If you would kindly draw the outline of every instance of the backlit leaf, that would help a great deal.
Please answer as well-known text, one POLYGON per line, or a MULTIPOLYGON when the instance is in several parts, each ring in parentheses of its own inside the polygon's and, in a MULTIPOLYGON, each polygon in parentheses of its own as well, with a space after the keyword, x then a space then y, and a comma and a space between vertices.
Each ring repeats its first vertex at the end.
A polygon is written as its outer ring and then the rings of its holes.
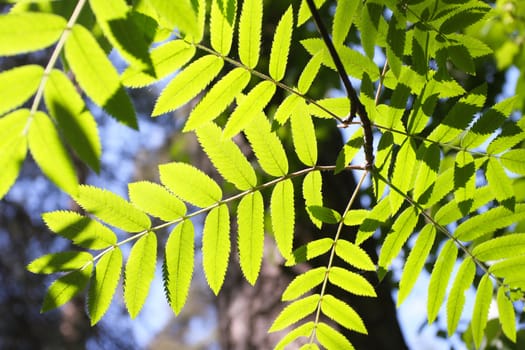
MULTIPOLYGON (((416 161, 415 144, 411 138, 407 138, 401 146, 396 159, 392 179, 392 184, 396 186, 402 193, 406 193, 413 187, 416 174, 413 170, 415 167, 416 161)), ((389 197, 392 212, 397 212, 404 200, 404 197, 396 191, 392 190, 389 197)))
POLYGON ((434 186, 439 171, 440 159, 440 148, 436 144, 433 143, 421 146, 417 153, 417 159, 423 159, 420 163, 415 182, 413 196, 417 201, 425 202, 425 199, 421 200, 424 194, 430 195, 434 186))
POLYGON ((295 218, 294 197, 294 189, 290 178, 276 184, 272 192, 270 208, 271 210, 272 228, 277 245, 282 256, 286 258, 290 257, 292 253, 294 233, 295 218))
POLYGON ((332 39, 335 44, 343 44, 347 36, 353 22, 350 19, 354 17, 358 8, 359 2, 358 0, 342 0, 337 2, 337 4, 334 16, 332 28, 332 39))
POLYGON ((276 28, 270 55, 269 70, 270 75, 274 80, 279 81, 283 78, 286 71, 286 67, 288 59, 288 55, 291 41, 293 25, 293 9, 290 5, 281 18, 276 28))
POLYGON ((78 180, 74 166, 65 146, 63 143, 55 126, 48 116, 42 112, 36 112, 31 122, 29 129, 28 138, 29 148, 34 159, 44 174, 60 188, 67 193, 73 195, 77 194, 78 184, 78 180))
POLYGON ((478 260, 485 261, 497 260, 515 256, 525 255, 525 234, 521 233, 516 233, 514 234, 509 234, 491 239, 477 245, 472 249, 472 253, 478 260))
POLYGON ((75 201, 88 212, 94 215, 103 221, 113 226, 129 232, 139 232, 150 228, 151 224, 149 217, 130 203, 121 197, 109 191, 96 187, 85 185, 79 186, 78 194, 75 198, 75 201))
POLYGON ((27 266, 27 270, 33 273, 40 274, 50 274, 58 272, 74 271, 80 269, 93 260, 93 256, 89 252, 75 251, 62 251, 64 252, 53 253, 44 255, 34 260, 27 266))
POLYGON ((300 297, 322 283, 325 277, 327 272, 326 267, 320 267, 313 269, 309 270, 304 273, 297 276, 292 280, 285 290, 282 295, 282 301, 288 301, 296 299, 300 297))
POLYGON ((315 133, 314 125, 312 119, 304 102, 299 102, 295 109, 292 111, 291 120, 291 127, 295 152, 302 163, 308 166, 314 166, 317 161, 317 139, 315 133))
POLYGON ((192 277, 194 266, 194 228, 191 220, 185 220, 176 226, 170 234, 165 247, 164 281, 164 285, 168 301, 175 314, 179 313, 186 302, 192 277))
POLYGON ((344 302, 331 295, 323 295, 321 302, 321 309, 322 313, 335 321, 346 328, 363 334, 367 334, 366 328, 361 318, 354 309, 344 302))
POLYGON ((130 99, 120 82, 118 74, 116 70, 107 56, 90 32, 84 27, 77 24, 72 28, 71 33, 66 42, 64 50, 65 56, 70 67, 75 75, 75 79, 86 93, 94 102, 119 121, 125 125, 137 129, 138 127, 135 111, 130 99))
POLYGON ((521 175, 525 175, 525 149, 512 149, 502 155, 500 159, 504 167, 513 172, 521 175))
POLYGON ((165 0, 148 0, 162 18, 166 21, 167 25, 171 28, 175 27, 186 34, 195 38, 199 38, 199 30, 197 18, 197 14, 195 11, 191 0, 163 1, 165 0))
POLYGON ((418 210, 412 207, 409 207, 400 214, 392 226, 391 230, 386 237, 380 252, 378 265, 386 269, 389 267, 393 259, 397 256, 408 239, 413 232, 418 220, 418 210))
POLYGON ((66 28, 66 20, 62 17, 54 14, 33 12, 4 14, 0 15, 0 36, 3 40, 0 40, 0 55, 6 56, 35 51, 45 48, 55 43, 66 28))
POLYGON ((0 199, 6 194, 15 181, 21 169, 27 153, 27 138, 24 133, 29 116, 29 110, 18 110, 0 118, 0 148, 3 152, 0 152, 0 177, 0 199))
POLYGON ((328 278, 331 283, 339 287, 352 294, 362 296, 376 297, 376 293, 374 288, 366 278, 359 274, 336 266, 330 268, 328 274, 328 278))
POLYGON ((243 2, 239 25, 239 55, 241 62, 250 68, 254 68, 258 64, 261 41, 261 34, 263 11, 263 4, 261 0, 247 0, 243 2))
POLYGON ((50 230, 63 237, 69 239, 75 244, 87 249, 91 249, 95 250, 104 249, 117 243, 117 236, 107 227, 95 220, 72 211, 55 211, 42 214, 42 218, 50 230))
POLYGON ((237 8, 237 0, 213 0, 211 5, 210 24, 210 34, 212 47, 221 54, 226 56, 230 51, 232 43, 234 29, 236 20, 237 8))
POLYGON ((508 199, 512 199, 514 197, 514 193, 511 179, 507 175, 502 165, 497 159, 493 157, 488 158, 486 174, 488 185, 499 203, 501 203, 508 199))
POLYGON ((43 74, 43 68, 38 65, 24 65, 0 73, 0 96, 3 96, 0 100, 0 115, 1 115, 21 105, 25 102, 36 92, 43 74))
POLYGON ((444 245, 439 254, 431 274, 428 291, 427 311, 428 323, 432 324, 436 318, 445 296, 447 286, 457 257, 458 249, 453 240, 448 240, 444 245))
POLYGON ((493 288, 490 276, 486 274, 481 278, 476 295, 472 317, 471 325, 472 333, 474 341, 476 348, 479 348, 481 344, 488 319, 489 308, 492 300, 493 288))
POLYGON ((475 189, 475 177, 476 167, 474 161, 474 159, 471 154, 465 151, 459 151, 456 156, 454 168, 454 196, 461 208, 462 204, 468 201, 473 201, 473 197, 475 189))
POLYGON ((156 234, 152 232, 148 232, 135 243, 132 248, 126 264, 124 288, 124 299, 126 306, 131 318, 134 319, 140 312, 144 304, 149 291, 150 285, 154 277, 157 259, 157 239, 156 234))
POLYGON ((359 269, 367 271, 374 271, 376 268, 376 266, 368 255, 362 248, 357 245, 345 240, 340 239, 336 243, 336 247, 335 251, 338 257, 339 257, 349 264, 359 269))
POLYGON ((153 216, 157 217, 168 222, 180 218, 186 214, 186 208, 183 202, 182 202, 162 186, 158 184, 146 181, 140 181, 128 184, 129 197, 131 202, 138 208, 153 216))
POLYGON ((97 263, 89 286, 88 303, 88 308, 91 326, 95 324, 101 319, 108 309, 110 305, 121 274, 123 257, 120 249, 116 246, 112 251, 105 254, 97 263))
POLYGON ((352 209, 347 212, 344 218, 343 223, 348 226, 357 226, 363 223, 364 221, 368 216, 370 212, 369 210, 363 209, 352 209))
POLYGON ((456 330, 460 320, 465 303, 465 293, 472 284, 475 274, 476 267, 471 258, 466 258, 460 266, 449 294, 446 306, 447 316, 447 325, 448 335, 451 337, 456 330))
POLYGON ((157 116, 177 109, 186 103, 204 89, 219 73, 223 66, 224 62, 221 58, 211 54, 202 57, 188 65, 184 70, 176 75, 163 90, 157 100, 151 116, 157 116))
POLYGON ((308 208, 307 206, 307 211, 316 219, 324 223, 331 224, 336 224, 340 222, 341 220, 341 214, 340 214, 336 211, 332 209, 320 206, 309 206, 308 208))
POLYGON ((278 331, 296 323, 296 322, 313 313, 317 307, 320 298, 320 294, 315 294, 306 297, 302 299, 297 300, 286 306, 277 317, 268 331, 269 333, 278 331))
POLYGON ((403 63, 403 57, 405 42, 406 30, 406 26, 405 19, 398 15, 394 14, 391 18, 389 22, 388 32, 387 37, 387 53, 388 63, 393 73, 398 78, 401 72, 401 67, 403 63))
POLYGON ((344 349, 353 350, 354 348, 350 342, 341 333, 330 326, 322 322, 317 324, 316 334, 318 341, 327 349, 344 349))
POLYGON ((497 294, 497 301, 499 316, 499 320, 502 327, 503 332, 511 341, 516 342, 516 319, 515 310, 512 301, 507 297, 504 286, 499 286, 497 294))
POLYGON ((237 209, 238 239, 238 243, 240 266, 243 273, 250 284, 254 285, 259 274, 263 255, 264 245, 264 209, 262 195, 257 191, 243 197, 240 202, 237 209))
POLYGON ((198 128, 207 122, 213 120, 217 117, 232 103, 234 99, 246 86, 250 79, 250 73, 243 68, 237 68, 231 71, 215 84, 197 105, 190 114, 183 131, 190 131, 198 128))
POLYGON ((368 215, 360 226, 356 238, 356 244, 360 244, 372 236, 379 227, 387 221, 391 214, 390 209, 390 204, 388 198, 384 198, 375 205, 369 213, 368 215))
POLYGON ((226 204, 222 204, 211 210, 207 216, 204 225, 202 241, 203 267, 206 279, 214 294, 218 294, 224 281, 228 264, 230 252, 230 224, 229 211, 226 204))
POLYGON ((287 121, 291 115, 293 111, 299 102, 301 102, 301 98, 295 94, 290 94, 284 99, 282 103, 280 103, 275 112, 273 119, 279 123, 279 124, 284 125, 287 121))
MULTIPOLYGON (((322 187, 322 176, 320 171, 312 171, 304 177, 302 189, 303 193, 303 197, 305 200, 305 204, 307 208, 311 206, 321 206, 321 208, 323 204, 322 187)), ((322 224, 321 220, 317 219, 308 209, 307 211, 311 220, 319 229, 322 224)))
POLYGON ((289 257, 286 263, 286 266, 292 266, 298 263, 304 262, 310 260, 328 252, 333 245, 333 239, 329 238, 322 238, 317 240, 312 241, 294 250, 291 257, 289 257))
POLYGON ((49 287, 45 296, 41 310, 42 313, 59 307, 71 300, 76 295, 86 288, 93 268, 92 262, 88 263, 81 269, 73 271, 62 276, 53 282, 49 287))
POLYGON ((222 199, 222 192, 218 184, 202 171, 189 164, 175 162, 170 163, 159 165, 160 178, 161 182, 171 191, 181 199, 196 206, 203 208, 214 204, 222 199))
POLYGON ((309 337, 312 332, 314 328, 314 322, 307 322, 296 328, 292 330, 287 332, 284 336, 277 344, 274 349, 277 350, 284 350, 287 345, 296 339, 300 337, 309 337))

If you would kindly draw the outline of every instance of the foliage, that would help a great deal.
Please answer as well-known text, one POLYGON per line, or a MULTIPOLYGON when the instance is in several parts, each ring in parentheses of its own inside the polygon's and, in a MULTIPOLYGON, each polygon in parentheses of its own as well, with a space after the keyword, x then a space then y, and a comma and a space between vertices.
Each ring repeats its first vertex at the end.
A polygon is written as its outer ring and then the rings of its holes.
MULTIPOLYGON (((524 119, 509 116, 523 103, 514 97, 486 106, 487 85, 466 88, 458 83, 453 72, 476 75, 476 63, 493 52, 473 29, 498 20, 498 13, 482 1, 378 1, 338 0, 329 32, 317 10, 325 1, 293 3, 285 10, 276 28, 268 60, 261 60, 262 0, 213 0, 209 10, 205 0, 137 1, 130 6, 124 0, 77 2, 73 4, 53 1, 17 2, 8 14, 0 16, 0 55, 11 56, 53 47, 47 66, 25 65, 0 73, 1 112, 0 127, 0 195, 5 195, 17 177, 28 150, 45 175, 87 211, 85 215, 66 210, 42 214, 49 229, 85 250, 47 254, 27 266, 34 273, 63 273, 49 288, 42 309, 46 311, 64 304, 88 285, 88 309, 93 325, 102 318, 110 304, 123 269, 122 245, 133 244, 124 269, 124 299, 131 317, 136 317, 144 304, 155 269, 158 230, 171 227, 164 250, 163 276, 166 296, 175 313, 179 313, 187 299, 194 266, 194 216, 205 216, 202 238, 203 268, 209 285, 215 294, 221 291, 230 257, 230 220, 237 220, 237 251, 246 281, 255 285, 262 262, 265 230, 273 236, 288 267, 327 254, 329 265, 300 274, 283 293, 283 301, 290 301, 270 327, 269 332, 292 327, 276 348, 282 348, 299 337, 306 337, 312 348, 353 348, 339 331, 321 319, 322 314, 348 330, 367 334, 366 326, 352 306, 325 292, 330 283, 352 294, 375 298, 374 288, 360 273, 377 270, 381 278, 413 236, 417 238, 405 261, 399 286, 398 306, 409 294, 431 254, 438 254, 432 266, 427 307, 429 324, 434 322, 446 298, 448 335, 455 333, 465 304, 465 291, 472 286, 477 290, 469 334, 478 349, 482 344, 491 301, 496 297, 503 333, 511 340, 516 341, 516 301, 523 299, 525 252, 524 229, 525 205, 517 192, 525 174, 524 119), (148 86, 169 76, 150 115, 157 116, 176 110, 209 88, 188 116, 183 132, 193 132, 219 174, 237 190, 232 194, 196 166, 180 162, 159 165, 160 184, 144 181, 129 184, 129 201, 106 190, 78 183, 70 151, 93 170, 100 171, 101 148, 96 123, 81 92, 115 119, 132 128, 138 128, 136 112, 125 89, 148 86), (336 164, 318 164, 317 118, 336 120, 332 127, 360 126, 341 151, 336 164), (343 213, 323 206, 322 172, 336 174, 350 169, 360 173, 360 180, 343 213), (325 68, 338 73, 348 97, 315 100, 307 94, 325 68), (333 231, 333 235, 298 246, 294 243, 295 211, 305 208, 314 225, 333 231), (289 52, 291 44, 300 42, 310 57, 297 82, 286 81, 290 63, 289 52), (367 179, 374 185, 371 210, 351 209, 367 179), (374 233, 386 232, 377 263, 361 247, 374 233), (280 130, 291 133, 295 154, 304 167, 293 169, 283 145, 280 130), (320 38, 299 38, 293 34, 310 20, 318 26, 320 38), (129 65, 120 75, 107 55, 114 48, 129 65), (258 161, 246 158, 235 137, 242 132, 258 161), (280 89, 287 94, 275 112, 265 108, 280 89), (358 32, 363 52, 346 44, 348 35, 358 32), (451 102, 443 119, 435 110, 439 101, 451 102), (350 164, 362 146, 365 160, 363 165, 350 164), (360 80, 359 97, 347 75, 360 80), (296 199, 296 186, 301 181, 303 201, 296 199), (118 242, 113 229, 130 233, 118 242), (344 233, 348 226, 359 229, 354 237, 344 233), (438 234, 446 243, 436 248, 438 234), (336 267, 335 256, 345 263, 336 267), (265 228, 265 214, 272 224, 265 228), (210 36, 205 36, 208 17, 210 36), (29 109, 23 105, 32 98, 29 109)), ((496 49, 500 66, 508 65, 502 53, 510 48, 496 49)))

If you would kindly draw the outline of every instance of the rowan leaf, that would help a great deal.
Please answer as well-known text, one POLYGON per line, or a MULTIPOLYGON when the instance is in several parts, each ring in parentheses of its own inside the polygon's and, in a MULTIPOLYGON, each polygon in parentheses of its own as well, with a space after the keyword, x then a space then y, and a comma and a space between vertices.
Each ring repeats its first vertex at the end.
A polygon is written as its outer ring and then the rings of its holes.
POLYGON ((397 256, 408 239, 413 232, 418 220, 418 216, 419 214, 416 208, 410 207, 402 212, 395 221, 390 231, 386 237, 380 252, 378 265, 386 270, 390 265, 393 259, 397 256))
MULTIPOLYGON (((316 170, 309 173, 304 177, 303 182, 302 190, 305 201, 306 208, 313 206, 321 206, 321 208, 323 204, 322 187, 322 176, 320 172, 316 170)), ((310 218, 315 225, 320 228, 322 224, 321 220, 317 218, 307 209, 310 218)))
POLYGON ((369 256, 361 247, 346 240, 341 239, 336 242, 336 247, 335 251, 337 256, 339 257, 349 264, 359 269, 367 271, 374 271, 376 267, 372 260, 369 256))
POLYGON ((318 341, 327 349, 343 349, 354 350, 354 348, 347 338, 338 331, 334 329, 330 326, 322 322, 317 324, 316 333, 318 341))
POLYGON ((274 80, 278 81, 282 80, 286 71, 286 68, 291 41, 293 26, 293 9, 291 4, 281 18, 275 30, 275 33, 270 54, 269 71, 270 75, 274 80))
POLYGON ((75 169, 72 161, 65 147, 55 126, 48 116, 42 112, 38 111, 33 117, 29 127, 28 140, 29 148, 34 159, 44 174, 56 185, 65 192, 74 196, 78 190, 78 181, 75 169))
POLYGON ((69 272, 79 270, 93 260, 93 256, 89 252, 75 251, 64 251, 62 252, 46 254, 34 260, 27 266, 27 270, 36 274, 51 274, 59 272, 69 272))
POLYGON ((105 254, 97 263, 90 282, 88 296, 88 310, 90 318, 90 323, 93 327, 101 319, 108 309, 110 305, 121 275, 123 257, 120 248, 116 247, 112 251, 105 254))
POLYGON ((238 239, 238 243, 240 266, 245 277, 250 284, 254 285, 258 277, 262 262, 264 246, 264 211, 263 198, 259 191, 257 191, 244 196, 241 200, 238 206, 237 211, 238 239))
POLYGON ((512 342, 516 343, 516 319, 515 310, 512 302, 506 294, 505 287, 503 286, 499 286, 497 294, 497 301, 499 316, 499 320, 502 327, 503 332, 512 342))
POLYGON ((30 115, 29 110, 18 110, 0 118, 0 149, 3 149, 0 153, 0 178, 0 198, 2 198, 9 190, 15 181, 21 169, 27 153, 27 138, 24 132, 30 115))
MULTIPOLYGON (((413 188, 416 175, 416 173, 412 171, 416 166, 416 151, 415 153, 416 146, 412 138, 406 138, 397 154, 392 177, 392 184, 396 186, 401 192, 406 193, 413 188)), ((392 212, 396 212, 401 206, 404 200, 404 197, 396 191, 391 190, 389 197, 392 212)))
POLYGON ((507 175, 503 167, 500 162, 495 158, 489 156, 487 163, 486 176, 488 185, 496 199, 501 203, 505 202, 506 200, 510 200, 514 199, 514 191, 512 185, 512 181, 507 175))
POLYGON ((521 175, 525 175, 525 149, 512 149, 505 153, 500 157, 501 162, 505 168, 513 172, 521 175))
POLYGON ((186 214, 186 207, 182 201, 172 194, 164 187, 158 184, 147 181, 141 181, 128 184, 128 189, 130 201, 138 208, 151 215, 159 218, 167 222, 175 220, 180 218, 186 214))
POLYGON ((278 331, 283 329, 289 326, 294 324, 305 317, 314 312, 317 307, 320 298, 320 294, 314 294, 301 299, 295 301, 285 307, 277 317, 268 331, 270 333, 278 331))
POLYGON ((18 107, 27 101, 36 91, 42 78, 44 70, 40 65, 24 65, 7 70, 0 73, 0 95, 2 98, 0 101, 0 115, 18 107))
POLYGON ((339 287, 352 294, 362 296, 375 297, 377 296, 374 288, 366 278, 359 274, 337 266, 332 266, 328 272, 328 280, 333 284, 339 287))
POLYGON ((287 179, 278 183, 277 183, 272 192, 270 208, 271 212, 271 217, 272 227, 277 246, 280 252, 284 258, 289 258, 292 254, 295 219, 294 196, 294 189, 291 179, 287 179))
POLYGON ((149 229, 151 226, 151 222, 148 216, 123 198, 109 191, 89 185, 79 185, 78 195, 75 197, 75 201, 88 212, 91 213, 106 223, 128 232, 137 232, 149 229))
POLYGON ((165 261, 163 269, 164 275, 163 277, 165 290, 168 301, 175 314, 179 314, 186 301, 190 287, 194 266, 194 228, 191 220, 184 220, 172 230, 165 245, 165 261))
POLYGON ((126 264, 124 287, 124 299, 126 307, 131 318, 134 319, 140 312, 146 300, 150 286, 155 274, 157 251, 157 238, 155 232, 148 232, 135 243, 132 248, 126 264))
POLYGON ((239 24, 239 56, 242 63, 252 69, 257 65, 260 55, 261 35, 263 11, 263 4, 261 0, 247 0, 243 2, 239 24))
POLYGON ((107 227, 93 219, 72 211, 55 211, 42 214, 42 217, 49 229, 59 235, 70 240, 77 245, 87 249, 98 250, 107 248, 112 245, 116 244, 117 238, 115 234, 107 227))
POLYGON ((296 107, 292 112, 291 117, 291 127, 295 152, 302 163, 308 166, 314 166, 317 162, 317 140, 313 122, 306 105, 304 102, 299 102, 296 107))
POLYGON ((50 285, 45 296, 41 310, 41 312, 46 312, 59 307, 66 303, 83 290, 85 289, 89 280, 94 265, 90 262, 80 269, 68 273, 60 277, 50 285))
POLYGON ((332 29, 332 39, 335 44, 343 44, 352 25, 352 19, 356 14, 359 4, 359 0, 342 0, 337 2, 337 4, 334 15, 332 29))
POLYGON ((445 296, 446 290, 458 253, 458 249, 453 240, 448 240, 443 246, 439 254, 431 274, 428 291, 427 311, 428 323, 432 324, 436 318, 445 296))
POLYGON ((466 290, 471 287, 475 274, 476 267, 471 258, 466 258, 461 264, 451 287, 446 306, 448 335, 451 336, 456 330, 460 320, 464 307, 466 298, 465 295, 466 290))
POLYGON ((226 57, 229 53, 232 45, 234 29, 236 21, 237 7, 237 0, 213 0, 211 5, 210 24, 210 30, 211 44, 214 49, 226 57))
POLYGON ((277 350, 284 350, 287 345, 296 339, 300 337, 309 337, 312 332, 314 328, 314 322, 309 322, 305 323, 294 329, 286 333, 284 337, 277 343, 274 349, 277 350))
POLYGON ((479 348, 481 344, 488 319, 489 308, 491 303, 493 292, 493 288, 492 283, 488 274, 486 274, 481 278, 476 295, 472 317, 471 325, 472 333, 474 341, 476 348, 479 348))
POLYGON ((211 210, 207 216, 204 225, 202 241, 203 267, 206 279, 210 287, 216 296, 219 292, 225 279, 230 253, 230 220, 228 208, 226 204, 222 204, 211 210))
POLYGON ((350 306, 346 303, 329 294, 327 294, 322 296, 321 303, 321 310, 323 314, 335 321, 339 324, 350 330, 358 332, 363 334, 367 334, 366 328, 361 318, 355 310, 350 306))
POLYGON ((155 104, 152 116, 157 116, 175 110, 185 104, 200 92, 218 75, 224 64, 224 62, 222 58, 210 54, 200 58, 185 67, 185 69, 174 77, 162 91, 155 104))
POLYGON ((288 301, 296 299, 302 296, 308 292, 322 283, 327 273, 326 267, 319 267, 314 269, 309 270, 295 277, 290 283, 285 290, 282 295, 282 301, 288 301))
POLYGON ((286 262, 286 266, 292 266, 298 263, 305 262, 312 259, 324 254, 329 251, 332 247, 334 242, 332 238, 322 238, 310 242, 306 244, 301 246, 293 251, 292 256, 290 256, 286 262))
POLYGON ((216 203, 222 199, 222 191, 217 183, 202 171, 189 164, 177 162, 171 163, 163 164, 159 166, 160 178, 161 182, 171 191, 181 199, 198 207, 207 207, 216 203))
POLYGON ((481 261, 490 261, 504 259, 507 257, 511 257, 525 255, 525 234, 521 233, 512 233, 514 234, 509 234, 490 239, 475 246, 472 250, 472 255, 481 261))
POLYGON ((157 12, 159 16, 163 19, 170 28, 176 27, 182 32, 196 40, 194 41, 199 41, 200 33, 198 17, 191 0, 166 1, 160 0, 149 0, 149 2, 157 12))
POLYGON ((301 73, 299 77, 297 88, 300 93, 306 94, 310 88, 314 80, 318 74, 320 70, 323 58, 323 52, 318 52, 317 54, 313 55, 301 73))

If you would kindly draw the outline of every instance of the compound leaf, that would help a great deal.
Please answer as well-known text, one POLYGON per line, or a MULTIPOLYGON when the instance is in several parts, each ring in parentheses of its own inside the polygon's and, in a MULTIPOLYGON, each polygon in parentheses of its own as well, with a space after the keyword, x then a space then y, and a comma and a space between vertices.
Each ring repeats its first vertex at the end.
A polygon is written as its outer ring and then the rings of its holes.
POLYGON ((321 302, 321 310, 323 314, 324 314, 346 328, 363 334, 367 334, 366 328, 361 318, 354 309, 344 302, 331 295, 323 295, 321 302))
POLYGON ((374 288, 366 278, 359 274, 337 266, 332 266, 328 273, 328 280, 333 284, 341 288, 350 293, 361 296, 376 297, 376 293, 374 288))
POLYGON ((317 161, 317 140, 313 122, 305 103, 301 101, 292 112, 291 117, 291 127, 295 152, 302 163, 308 166, 314 166, 317 161))
POLYGON ((80 292, 85 289, 89 280, 94 265, 90 262, 85 264, 82 268, 63 275, 52 283, 49 287, 45 296, 41 310, 41 312, 46 312, 59 307, 71 300, 76 295, 80 292))
POLYGON ((392 226, 391 230, 386 237, 380 253, 378 265, 386 270, 389 266, 394 258, 397 256, 408 239, 413 232, 418 220, 418 213, 417 208, 409 207, 400 214, 392 226))
POLYGON ((27 153, 27 138, 24 133, 30 113, 29 110, 18 110, 0 118, 0 149, 3 149, 0 153, 0 178, 0 199, 6 194, 15 181, 21 169, 27 153))
POLYGON ((243 197, 240 202, 237 209, 238 239, 238 243, 240 266, 243 273, 249 283, 254 285, 259 274, 263 255, 264 245, 264 211, 263 200, 261 192, 257 191, 243 197))
POLYGON ((93 260, 93 256, 89 252, 75 251, 66 251, 62 252, 54 253, 44 255, 32 261, 27 267, 28 271, 38 274, 50 274, 58 272, 63 272, 74 271, 80 269, 93 260))
POLYGON ((504 286, 499 286, 497 294, 497 301, 499 316, 499 320, 502 327, 503 332, 511 341, 516 342, 516 319, 515 310, 512 301, 507 297, 504 286))
POLYGON ((336 243, 336 247, 335 251, 338 257, 339 257, 349 264, 359 269, 367 271, 373 271, 377 268, 369 256, 362 248, 357 245, 345 240, 340 239, 336 243))
POLYGON ((42 67, 38 65, 25 65, 4 71, 0 73, 0 96, 3 96, 0 100, 0 115, 1 115, 21 105, 29 99, 36 91, 38 87, 44 71, 42 67))
POLYGON ((282 301, 288 301, 296 299, 300 297, 322 283, 326 275, 327 271, 326 267, 320 267, 313 269, 309 270, 306 272, 295 277, 290 283, 285 290, 282 295, 282 301))
POLYGON ((315 294, 306 297, 302 299, 297 300, 286 306, 277 317, 268 331, 269 333, 278 331, 283 329, 289 326, 294 324, 305 317, 314 312, 317 307, 320 298, 320 294, 315 294))
POLYGON ((493 292, 493 288, 492 283, 488 274, 485 274, 481 279, 478 288, 474 305, 471 324, 472 334, 476 348, 480 347, 483 337, 486 325, 487 325, 489 309, 491 303, 493 292))
MULTIPOLYGON (((305 198, 305 204, 307 208, 313 206, 321 206, 321 208, 323 204, 322 187, 322 176, 320 172, 316 170, 309 173, 304 177, 302 189, 303 195, 304 200, 305 198)), ((307 210, 310 218, 315 225, 320 228, 322 224, 321 220, 312 215, 311 211, 307 210)))
POLYGON ((289 258, 292 254, 295 218, 294 197, 294 188, 291 179, 287 179, 276 184, 272 192, 270 208, 271 210, 271 219, 274 236, 279 250, 284 258, 289 258))
POLYGON ((447 286, 457 257, 458 249, 453 240, 448 240, 444 245, 437 259, 431 274, 428 291, 427 311, 428 323, 431 324, 435 319, 445 296, 447 286))
POLYGON ((213 0, 211 5, 210 24, 210 39, 212 47, 226 57, 230 51, 232 43, 237 11, 237 0, 213 0))
POLYGON ((263 11, 263 4, 261 0, 247 0, 243 2, 239 25, 239 55, 241 62, 250 68, 254 69, 258 62, 260 54, 261 34, 263 11))
POLYGON ((284 76, 286 69, 292 34, 293 24, 293 9, 290 5, 281 18, 277 26, 273 40, 270 56, 269 69, 270 76, 276 81, 280 81, 284 76))
POLYGON ((317 325, 316 333, 318 341, 327 349, 344 349, 353 350, 354 348, 347 338, 338 331, 334 329, 328 325, 322 322, 317 325))
POLYGON ((455 331, 458 325, 465 303, 465 292, 472 284, 475 274, 476 267, 471 258, 467 258, 461 264, 455 278, 449 294, 446 306, 448 335, 451 336, 455 331))
POLYGON ((186 214, 186 207, 184 203, 160 185, 149 181, 141 181, 128 184, 128 189, 130 201, 138 208, 151 215, 159 218, 167 222, 175 220, 180 218, 186 214))

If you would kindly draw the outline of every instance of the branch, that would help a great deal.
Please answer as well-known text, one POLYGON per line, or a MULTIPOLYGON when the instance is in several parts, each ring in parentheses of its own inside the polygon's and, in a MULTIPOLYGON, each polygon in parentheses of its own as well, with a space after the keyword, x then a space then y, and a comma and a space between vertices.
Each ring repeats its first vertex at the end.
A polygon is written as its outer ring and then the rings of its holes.
POLYGON ((342 81, 347 93, 348 98, 350 101, 350 114, 348 118, 342 122, 345 127, 351 123, 356 114, 358 114, 361 120, 364 131, 364 147, 365 157, 367 162, 366 167, 368 168, 372 167, 374 158, 373 151, 373 136, 371 128, 371 123, 365 108, 359 99, 356 92, 349 79, 343 64, 338 54, 327 30, 323 23, 318 11, 314 3, 314 0, 306 0, 316 26, 334 62, 337 71, 342 81))

